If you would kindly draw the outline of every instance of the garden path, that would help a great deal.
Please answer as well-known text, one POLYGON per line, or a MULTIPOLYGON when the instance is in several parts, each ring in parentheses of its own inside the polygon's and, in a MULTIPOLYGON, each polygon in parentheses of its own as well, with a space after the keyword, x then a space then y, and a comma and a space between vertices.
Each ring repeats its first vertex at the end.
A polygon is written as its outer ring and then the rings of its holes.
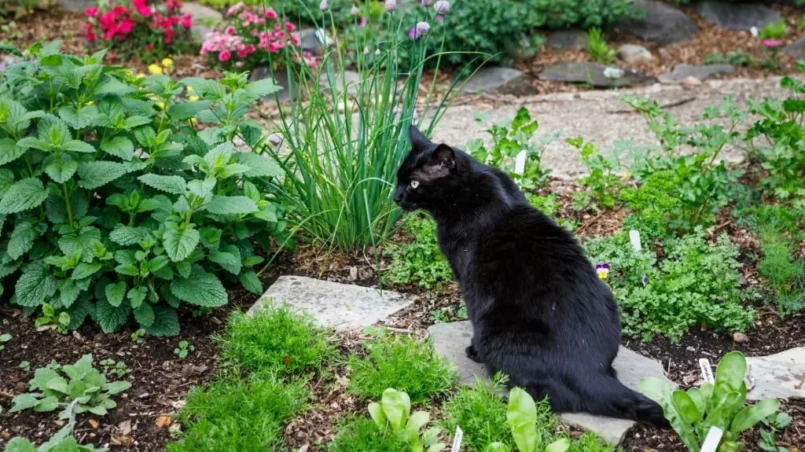
MULTIPOLYGON (((622 95, 646 96, 659 102, 685 127, 698 122, 705 107, 719 105, 726 95, 732 96, 739 107, 749 100, 772 96, 783 97, 783 91, 779 86, 779 77, 759 80, 741 79, 707 81, 697 86, 661 85, 617 91, 589 91, 574 93, 560 93, 523 97, 505 97, 483 96, 472 100, 468 95, 447 111, 434 132, 435 140, 462 147, 469 138, 483 137, 488 124, 476 122, 474 112, 487 112, 495 123, 512 118, 521 106, 525 106, 540 125, 538 136, 547 136, 558 132, 560 137, 547 146, 543 159, 543 165, 551 169, 555 176, 576 176, 584 172, 578 152, 565 143, 564 139, 579 136, 607 151, 619 140, 630 139, 637 147, 658 143, 646 125, 645 120, 621 100, 622 95)), ((742 155, 738 149, 726 149, 723 157, 731 161, 739 161, 742 155)))

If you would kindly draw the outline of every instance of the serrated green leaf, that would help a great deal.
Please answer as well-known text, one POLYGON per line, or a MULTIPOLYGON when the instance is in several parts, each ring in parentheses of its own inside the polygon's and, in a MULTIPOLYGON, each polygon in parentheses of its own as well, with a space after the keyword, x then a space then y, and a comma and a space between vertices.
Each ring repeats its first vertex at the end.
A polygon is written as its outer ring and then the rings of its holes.
POLYGON ((42 204, 47 199, 48 194, 41 180, 37 178, 26 178, 17 182, 8 189, 0 202, 0 215, 4 215, 21 212, 35 208, 42 204))
POLYGON ((110 94, 116 96, 122 96, 136 91, 136 88, 125 83, 111 76, 107 76, 95 87, 94 93, 96 96, 100 96, 110 94))
POLYGON ((82 153, 86 153, 90 154, 96 152, 96 149, 91 145, 83 141, 77 140, 70 140, 63 145, 63 149, 67 151, 82 153))
POLYGON ((96 307, 96 312, 97 322, 105 333, 112 333, 116 331, 127 323, 130 311, 130 308, 128 304, 122 304, 117 307, 113 306, 104 300, 98 300, 96 307))
POLYGON ((78 172, 80 179, 79 184, 82 188, 89 189, 95 189, 103 186, 123 176, 128 172, 127 167, 123 164, 118 162, 100 161, 94 161, 79 164, 78 172))
POLYGON ((129 299, 131 308, 136 310, 142 305, 148 292, 147 287, 143 286, 139 286, 133 288, 128 291, 127 298, 129 299))
POLYGON ((115 267, 115 271, 119 274, 127 276, 139 276, 139 270, 137 266, 132 264, 121 264, 115 267))
POLYGON ((147 328, 151 327, 154 323, 155 319, 155 313, 150 303, 142 303, 138 308, 134 310, 134 315, 135 319, 139 324, 142 328, 147 328))
POLYGON ((63 154, 59 156, 52 156, 47 159, 44 170, 53 181, 60 184, 64 183, 70 179, 76 172, 78 168, 78 162, 67 154, 63 154))
POLYGON ((284 173, 284 172, 274 159, 268 156, 260 155, 252 153, 237 153, 235 159, 238 162, 249 167, 249 169, 244 175, 249 178, 254 178, 281 177, 284 173))
POLYGON ((4 165, 14 161, 21 157, 26 153, 26 149, 17 145, 14 141, 9 138, 2 138, 0 141, 0 165, 4 165))
POLYGON ((184 179, 179 176, 165 176, 153 174, 146 174, 138 177, 138 180, 154 189, 173 194, 184 194, 186 191, 186 184, 184 179))
POLYGON ((134 145, 128 138, 121 136, 117 136, 112 138, 103 140, 100 146, 101 150, 109 154, 117 157, 123 160, 128 161, 132 160, 134 153, 134 145))
POLYGON ((250 82, 245 87, 245 92, 250 98, 255 100, 279 91, 283 88, 276 84, 272 78, 266 78, 261 80, 250 82))
POLYGON ((212 105, 212 102, 205 100, 198 101, 173 104, 168 110, 168 115, 172 118, 170 119, 181 121, 189 119, 196 116, 199 112, 208 108, 212 105))
POLYGON ((114 307, 119 307, 122 303, 126 294, 127 286, 124 280, 113 284, 108 284, 105 288, 105 292, 106 298, 110 305, 114 307))
POLYGON ((81 288, 76 285, 71 279, 63 281, 59 290, 59 299, 62 305, 65 309, 69 309, 78 298, 81 292, 81 288))
POLYGON ((99 263, 81 263, 73 270, 72 277, 73 280, 79 280, 90 277, 99 271, 104 266, 99 263))
POLYGON ((257 275, 255 271, 245 271, 240 276, 240 281, 243 287, 248 291, 255 294, 261 295, 263 292, 263 288, 262 283, 257 275))
POLYGON ((213 262, 219 264, 222 268, 235 275, 239 274, 242 267, 239 251, 235 248, 237 255, 227 250, 214 251, 209 254, 208 259, 213 262))
POLYGON ((106 389, 107 393, 111 395, 115 395, 126 391, 132 387, 131 383, 124 381, 114 381, 116 382, 111 382, 107 384, 106 389))
POLYGON ((39 235, 31 222, 18 222, 11 234, 7 249, 7 254, 11 259, 16 260, 20 258, 32 248, 35 240, 39 235))
POLYGON ((74 129, 82 129, 94 124, 98 115, 98 109, 94 106, 88 106, 82 107, 80 111, 76 111, 76 108, 72 106, 64 106, 59 109, 58 113, 60 118, 65 121, 68 125, 74 129))
POLYGON ((41 305, 56 293, 58 289, 58 285, 56 281, 50 273, 46 265, 42 262, 32 262, 25 267, 15 286, 16 299, 16 303, 25 307, 35 307, 41 305))
POLYGON ((255 202, 245 196, 228 196, 214 195, 211 201, 203 207, 205 210, 213 214, 225 216, 237 216, 257 212, 258 208, 255 202))
POLYGON ((146 240, 151 236, 147 229, 138 227, 120 226, 111 231, 110 238, 113 242, 123 246, 128 246, 137 244, 146 240))
POLYGON ((199 306, 212 307, 224 306, 228 300, 227 294, 219 279, 214 275, 199 268, 195 268, 189 278, 178 278, 171 282, 171 291, 177 298, 188 303, 199 306))
POLYGON ((8 169, 0 168, 0 196, 3 196, 14 184, 15 179, 14 177, 14 173, 8 169))
POLYGON ((165 231, 163 235, 163 244, 166 252, 171 261, 176 262, 182 261, 188 257, 196 247, 199 241, 199 232, 191 225, 187 225, 183 230, 176 227, 171 228, 165 231))
POLYGON ((147 334, 158 337, 173 336, 178 335, 180 330, 179 325, 178 316, 175 309, 163 304, 160 304, 153 306, 155 316, 153 324, 146 329, 147 334))

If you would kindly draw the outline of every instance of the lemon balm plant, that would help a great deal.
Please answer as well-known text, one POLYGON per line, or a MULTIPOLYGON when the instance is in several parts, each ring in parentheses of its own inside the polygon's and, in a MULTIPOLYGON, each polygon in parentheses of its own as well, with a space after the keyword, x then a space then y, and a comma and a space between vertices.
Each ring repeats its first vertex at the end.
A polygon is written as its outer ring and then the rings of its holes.
MULTIPOLYGON (((365 33, 361 30, 360 13, 356 8, 353 27, 340 34, 334 28, 319 69, 298 65, 288 79, 293 81, 291 105, 281 107, 275 148, 269 150, 280 161, 285 174, 284 183, 277 187, 289 201, 289 220, 311 240, 337 247, 349 248, 366 246, 391 235, 399 214, 390 199, 396 171, 409 147, 406 133, 411 122, 430 132, 443 113, 455 85, 451 85, 442 96, 435 96, 432 89, 424 89, 424 66, 427 60, 440 58, 427 52, 427 42, 442 33, 437 16, 449 13, 448 1, 437 2, 424 13, 414 28, 402 29, 403 15, 410 14, 396 8, 396 1, 388 0, 380 17, 380 25, 392 33, 365 33), (410 64, 402 65, 399 56, 403 51, 414 54, 410 64), (424 104, 416 103, 421 93, 424 104)), ((321 27, 328 30, 330 13, 326 0, 319 5, 326 13, 321 27)))
POLYGON ((221 279, 242 283, 249 290, 260 293, 261 285, 252 267, 262 262, 256 243, 268 247, 271 236, 283 233, 282 209, 264 195, 268 179, 281 173, 269 159, 249 152, 234 152, 232 141, 237 136, 254 146, 263 138, 258 124, 242 119, 253 101, 277 89, 271 81, 247 83, 244 76, 228 74, 219 82, 191 78, 178 83, 163 75, 138 77, 122 69, 102 65, 103 52, 82 58, 59 54, 56 45, 31 50, 36 58, 8 67, 0 76, 0 284, 13 294, 10 300, 30 315, 49 305, 53 315, 69 318, 69 328, 77 328, 89 317, 106 332, 116 331, 133 319, 150 335, 171 335, 179 332, 177 310, 182 304, 210 308, 226 304, 228 299, 221 279), (191 86, 198 99, 194 101, 185 94, 191 86), (200 133, 193 124, 207 123, 200 133))

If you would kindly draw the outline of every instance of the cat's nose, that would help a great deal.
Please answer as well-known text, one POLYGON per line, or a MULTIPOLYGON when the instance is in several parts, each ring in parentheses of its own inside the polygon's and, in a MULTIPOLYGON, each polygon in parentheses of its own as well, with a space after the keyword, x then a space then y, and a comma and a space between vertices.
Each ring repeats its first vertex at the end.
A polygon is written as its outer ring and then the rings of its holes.
POLYGON ((395 203, 399 204, 402 202, 403 196, 403 190, 399 189, 396 189, 393 199, 395 203))

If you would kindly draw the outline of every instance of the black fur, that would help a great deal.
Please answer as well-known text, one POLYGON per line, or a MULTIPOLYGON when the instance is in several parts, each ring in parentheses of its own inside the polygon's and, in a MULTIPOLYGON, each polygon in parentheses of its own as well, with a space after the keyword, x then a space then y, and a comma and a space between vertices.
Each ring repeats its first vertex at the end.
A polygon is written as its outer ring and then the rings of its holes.
POLYGON ((413 125, 409 133, 413 148, 398 170, 395 200, 404 210, 425 209, 435 218, 440 249, 448 260, 466 302, 474 333, 466 356, 487 365, 491 373, 501 371, 510 377, 509 386, 524 387, 537 401, 547 396, 555 412, 584 412, 632 420, 655 425, 667 425, 661 407, 641 394, 626 387, 617 380, 612 365, 620 343, 620 326, 617 305, 609 289, 601 280, 574 237, 548 217, 529 205, 524 195, 509 177, 497 169, 481 164, 464 152, 430 142, 413 125))

